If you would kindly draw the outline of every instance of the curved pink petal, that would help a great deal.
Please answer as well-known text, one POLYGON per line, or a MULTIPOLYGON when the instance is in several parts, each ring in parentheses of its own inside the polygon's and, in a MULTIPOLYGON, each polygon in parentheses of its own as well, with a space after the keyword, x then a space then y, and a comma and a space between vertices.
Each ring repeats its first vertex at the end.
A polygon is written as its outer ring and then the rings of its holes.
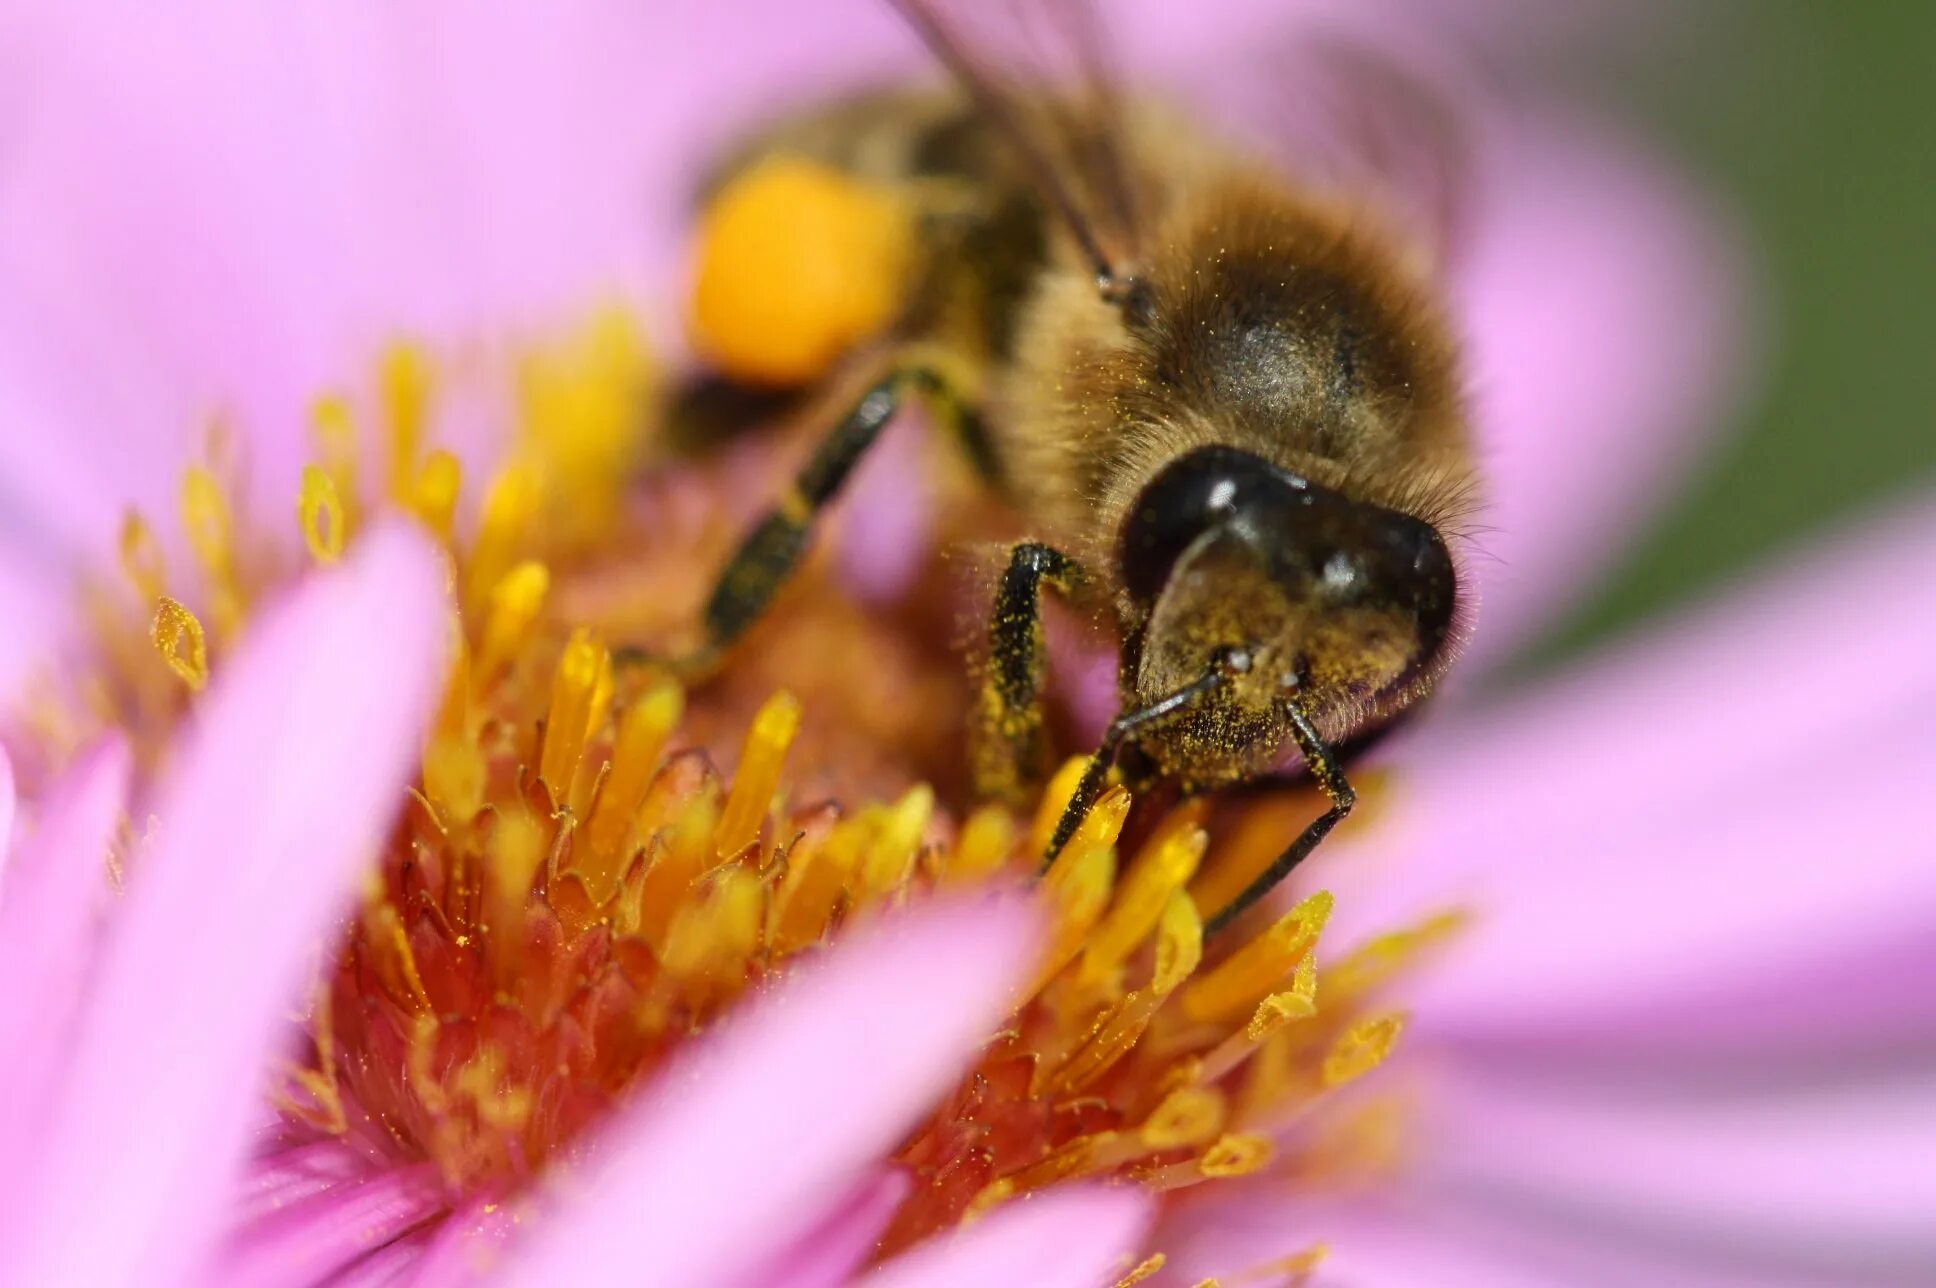
POLYGON ((1443 1072, 1433 1080, 1420 1120, 1407 1187, 1427 1202, 1453 1210, 1484 1208, 1564 1231, 1622 1231, 1637 1245, 1675 1246, 1722 1261, 1782 1265, 1848 1281, 1936 1272, 1936 1225, 1929 1217, 1936 1176, 1936 1072, 1926 1063, 1883 1078, 1845 1071, 1798 1086, 1776 1084, 1751 1064, 1665 1082, 1626 1074, 1617 1086, 1587 1070, 1563 1081, 1529 1069, 1516 1076, 1497 1067, 1443 1072))
POLYGON ((13 862, 11 848, 12 830, 17 801, 15 779, 11 761, 4 746, 0 744, 0 899, 4 899, 5 883, 13 862))
MULTIPOLYGON (((452 1288, 474 1282, 498 1270, 510 1254, 522 1214, 516 1205, 480 1198, 439 1223, 433 1230, 402 1241, 372 1261, 407 1266, 407 1272, 399 1271, 399 1280, 420 1288, 452 1288)), ((360 1266, 375 1283, 376 1264, 360 1266)))
POLYGON ((910 1190, 910 1179, 903 1171, 887 1170, 864 1182, 821 1227, 773 1259, 771 1265, 746 1277, 745 1288, 836 1288, 849 1282, 875 1249, 890 1220, 910 1190))
POLYGON ((974 1288, 994 1284, 1027 1284, 1041 1288, 1094 1288, 1129 1270, 1138 1261, 1142 1237, 1149 1224, 1153 1205, 1149 1195, 1133 1187, 1063 1186, 1031 1194, 1005 1205, 960 1233, 941 1235, 892 1261, 862 1281, 866 1288, 974 1288))
POLYGON ((280 1285, 325 1282, 366 1257, 385 1248, 447 1211, 448 1199, 442 1180, 431 1163, 374 1170, 358 1180, 337 1184, 282 1207, 272 1217, 253 1224, 245 1238, 222 1254, 211 1277, 228 1288, 275 1288, 280 1285))
POLYGON ((1606 654, 1507 706, 1444 723, 1419 742, 1386 824, 1321 852, 1304 879, 1337 892, 1336 945, 1446 905, 1468 905, 1482 920, 1430 978, 1428 1016, 1448 1025, 1557 1023, 1705 1000, 1787 969, 1785 980, 1864 945, 1890 946, 1936 925, 1936 851, 1916 783, 1929 781, 1936 748, 1936 667, 1927 654, 1936 602, 1901 601, 1936 552, 1936 503, 1922 501, 1740 590, 1701 613, 1606 654), (1898 604, 1850 630, 1849 605, 1898 604), (1832 658, 1831 688, 1807 682, 1832 658))
POLYGON ((1555 104, 1519 103, 1483 137, 1487 145, 1470 250, 1455 297, 1469 347, 1472 408, 1485 475, 1486 500, 1468 568, 1478 591, 1474 638, 1462 671, 1470 673, 1558 618, 1678 491, 1679 482, 1722 429, 1753 341, 1743 250, 1724 220, 1691 184, 1613 133, 1567 119, 1555 104))
POLYGON ((157 797, 158 838, 132 862, 131 889, 105 949, 44 1155, 35 1171, 29 1241, 12 1264, 13 1281, 122 1283, 138 1278, 172 1282, 189 1270, 218 1234, 254 1113, 259 1079, 284 1027, 287 1006, 309 960, 332 933, 343 901, 399 802, 444 668, 446 613, 442 564, 422 536, 398 526, 374 530, 340 572, 319 576, 262 621, 211 687, 172 773, 157 797))
MULTIPOLYGON (((123 812, 132 767, 127 743, 116 736, 85 753, 54 787, 41 807, 38 827, 15 846, 0 876, 0 979, 9 982, 0 1010, 0 1122, 0 1157, 28 1158, 38 1146, 50 1100, 58 1091, 54 1074, 72 1039, 76 1009, 88 984, 98 922, 108 901, 109 847, 123 812)), ((20 1202, 20 1174, 10 1170, 0 1181, 0 1206, 11 1208, 20 1202)), ((12 805, 10 771, 0 757, 0 816, 12 805)))
POLYGON ((582 1173, 562 1179, 560 1209, 538 1224, 533 1243, 512 1274, 516 1282, 535 1284, 608 1278, 646 1271, 666 1283, 732 1283, 811 1230, 836 1198, 861 1181, 960 1071, 1003 1014, 1029 955, 1030 921, 1020 905, 943 903, 881 921, 834 948, 824 963, 791 977, 663 1076, 650 1096, 603 1137, 598 1158, 582 1173))

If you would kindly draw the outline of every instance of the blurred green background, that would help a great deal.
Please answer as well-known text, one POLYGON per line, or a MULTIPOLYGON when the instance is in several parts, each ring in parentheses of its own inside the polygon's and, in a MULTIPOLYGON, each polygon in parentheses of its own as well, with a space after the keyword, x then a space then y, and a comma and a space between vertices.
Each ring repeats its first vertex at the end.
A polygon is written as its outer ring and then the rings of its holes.
POLYGON ((1759 383, 1741 409, 1735 431, 1658 526, 1629 554, 1609 585, 1534 654, 1530 666, 1546 664, 1637 618, 1669 609, 1696 591, 1874 506, 1936 481, 1936 126, 1936 3, 1929 0, 1694 0, 1663 17, 1654 38, 1628 48, 1580 50, 1550 72, 1576 94, 1583 83, 1619 117, 1639 122, 1734 206, 1764 276, 1765 340, 1759 383))

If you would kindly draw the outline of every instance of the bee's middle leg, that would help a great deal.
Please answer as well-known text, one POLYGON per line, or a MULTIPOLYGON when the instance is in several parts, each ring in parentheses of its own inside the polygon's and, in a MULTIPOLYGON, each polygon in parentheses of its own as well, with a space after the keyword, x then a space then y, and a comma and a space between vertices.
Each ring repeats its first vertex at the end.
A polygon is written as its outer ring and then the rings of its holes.
POLYGON ((890 369, 862 393, 825 435, 782 496, 754 525, 720 571, 702 613, 703 643, 692 655, 672 661, 673 669, 690 676, 702 676, 714 670, 721 655, 761 617, 799 563, 809 543, 815 521, 840 492, 853 471, 912 392, 935 393, 940 381, 930 367, 903 363, 890 369))

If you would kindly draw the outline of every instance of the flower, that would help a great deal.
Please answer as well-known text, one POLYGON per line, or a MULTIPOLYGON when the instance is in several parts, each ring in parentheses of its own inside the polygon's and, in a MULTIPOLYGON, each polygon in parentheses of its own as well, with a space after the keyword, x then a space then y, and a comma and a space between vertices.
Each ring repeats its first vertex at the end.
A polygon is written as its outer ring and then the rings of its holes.
MULTIPOLYGON (((910 592, 886 629, 826 578, 704 695, 616 674, 604 644, 680 623, 759 468, 742 460, 673 480, 632 504, 613 488, 639 428, 626 414, 653 379, 625 310, 567 319, 592 294, 627 297, 624 243, 638 177, 676 172, 676 148, 600 128, 604 110, 676 99, 723 110, 800 36, 784 23, 733 38, 734 81, 694 60, 626 65, 637 33, 598 9, 561 30, 523 15, 450 23, 429 6, 369 20, 313 15, 317 75, 370 112, 312 113, 303 80, 269 58, 280 33, 213 9, 195 35, 94 43, 52 19, 26 30, 44 52, 49 105, 9 195, 7 269, 79 330, 0 328, 14 421, 0 452, 35 503, 7 564, 97 557, 125 500, 149 518, 120 528, 125 580, 97 616, 102 682, 12 741, 40 822, 10 860, 0 905, 59 988, 8 1002, 7 1033, 78 1035, 21 1042, 8 1209, 37 1214, 0 1242, 0 1265, 45 1278, 205 1272, 249 1281, 633 1274, 687 1282, 840 1282, 886 1252, 885 1282, 1100 1282, 1112 1274, 1260 1266, 1439 1280, 1573 1256, 1601 1275, 1650 1259, 1647 1247, 1555 1246, 1617 1175, 1532 1171, 1562 1139, 1618 1159, 1606 1098, 1557 1080, 1529 1099, 1528 1069, 1653 1056, 1726 1018, 1739 1060, 1813 970, 1835 968, 1869 1004, 1804 1036, 1903 1035, 1927 1016, 1888 992, 1930 911, 1895 814, 1871 815, 1861 881, 1810 892, 1774 879, 1737 922, 1687 877, 1757 823, 1757 870, 1796 838, 1822 848, 1835 797, 1763 817, 1749 788, 1699 773, 1740 761, 1733 716, 1832 646, 1874 687, 1838 686, 1837 715, 1906 708, 1870 790, 1880 802, 1927 769, 1911 618, 1847 641, 1809 578, 1778 611, 1739 609, 1709 640, 1519 707, 1455 709, 1397 771, 1378 823, 1312 871, 1328 885, 1223 963, 1202 964, 1194 912, 1271 833, 1268 809, 1210 846, 1189 813, 1167 819, 1118 883, 1116 797, 1034 900, 1047 926, 977 900, 897 915, 883 907, 927 886, 980 885, 1042 845, 998 810, 951 818, 915 780, 947 775, 951 662, 910 592), (1632 926, 1678 904, 1690 913, 1645 1014, 1619 1012, 1641 953, 1545 864, 1574 844, 1600 898, 1624 875, 1632 926), (171 543, 156 487, 209 407, 226 408, 252 477, 196 466, 180 493, 186 541, 171 543), (1581 747, 1614 749, 1722 802, 1649 814, 1641 780, 1578 769, 1581 747), (61 462, 66 437, 91 422, 151 454, 110 484, 61 462), (1668 679, 1690 664, 1711 720, 1660 750, 1632 710, 1687 707, 1668 679), (119 176, 186 165, 185 218, 143 208, 128 226, 119 176), (129 775, 166 767, 147 839, 112 838, 129 775), (1541 1186, 1575 1204, 1546 1219, 1447 1197, 1541 1186), (98 947, 86 926, 104 849, 131 877, 98 947), (292 498, 311 574, 288 607, 264 609, 304 557, 272 536, 292 498), (323 189, 265 162, 295 131, 314 147, 323 189), (1685 845, 1617 845, 1609 819, 1686 827, 1685 845), (234 295, 173 323, 211 256, 234 295), (1070 1183, 1124 1174, 1175 1191, 1156 1229, 1137 1189, 1070 1183), (363 151, 399 103, 440 126, 363 151), (119 163, 74 166, 133 119, 148 131, 119 163), (678 736, 738 758, 729 778, 666 750, 678 736), (1419 1004, 1403 1024, 1379 991, 1410 965, 1419 1004), (211 133, 216 109, 243 90, 260 114, 211 133), (414 513, 448 563, 375 513, 414 513), (797 805, 821 789, 864 804, 845 817, 797 805), (79 379, 64 343, 127 382, 79 379), (1822 621, 1825 635, 1775 636, 1765 621, 1822 621), (500 114, 459 126, 439 95, 500 114), (1415 1168, 1383 1170, 1395 1123, 1415 1168), (1502 1168, 1472 1142, 1525 1141, 1502 1168), (402 47, 401 89, 371 73, 402 47), (865 675, 828 673, 843 653, 869 657, 865 675), (1412 1125, 1378 1098, 1411 1088, 1412 1125), (170 1074, 127 1096, 127 1068, 170 1074), (407 193, 465 212, 436 222, 407 193), (222 1188, 249 1143, 240 1199, 222 1188), (300 995, 300 1036, 275 1020, 300 995)), ((1500 490, 1485 640, 1511 639, 1558 605, 1667 474, 1727 381, 1726 247, 1650 162, 1575 124, 1529 110, 1490 122, 1498 156, 1460 288, 1500 490)), ((1883 1224, 1867 1263, 1846 1258, 1829 1221, 1741 1235, 1750 1263, 1800 1249, 1825 1272, 1913 1267, 1921 1245, 1883 1224)), ((1808 711, 1763 738, 1753 765, 1777 773, 1812 767, 1825 727, 1808 711)), ((1912 518, 1848 560, 1904 582, 1891 550, 1926 558, 1930 525, 1912 518)), ((1688 1277, 1729 1261, 1707 1221, 1690 1264, 1648 1266, 1688 1277)), ((1862 585, 1841 562, 1820 583, 1862 585)))

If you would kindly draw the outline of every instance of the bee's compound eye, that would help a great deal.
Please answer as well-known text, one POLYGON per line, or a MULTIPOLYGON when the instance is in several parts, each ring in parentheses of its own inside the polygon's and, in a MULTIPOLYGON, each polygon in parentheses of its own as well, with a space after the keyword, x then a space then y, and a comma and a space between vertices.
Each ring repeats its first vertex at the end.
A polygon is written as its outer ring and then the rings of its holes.
POLYGON ((1195 449, 1172 462, 1145 488, 1132 509, 1121 534, 1119 555, 1124 587, 1135 600, 1146 605, 1155 601, 1181 555, 1201 536, 1212 529, 1239 522, 1261 505, 1293 504, 1306 487, 1305 482, 1244 451, 1221 445, 1195 449))

